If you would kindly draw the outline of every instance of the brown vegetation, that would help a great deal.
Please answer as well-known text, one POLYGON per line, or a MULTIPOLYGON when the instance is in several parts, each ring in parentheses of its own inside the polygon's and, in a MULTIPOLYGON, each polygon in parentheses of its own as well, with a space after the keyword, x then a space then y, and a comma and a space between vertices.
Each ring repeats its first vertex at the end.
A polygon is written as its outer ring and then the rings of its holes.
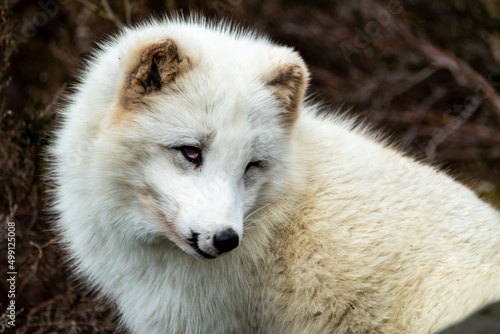
MULTIPOLYGON (((47 186, 43 179, 46 174, 45 149, 51 138, 50 132, 57 122, 56 110, 77 75, 82 63, 94 46, 123 25, 166 12, 187 12, 194 7, 211 17, 227 17, 271 35, 272 39, 297 48, 311 68, 312 78, 310 90, 317 99, 352 108, 351 113, 360 115, 391 135, 408 153, 447 169, 495 205, 500 205, 500 4, 493 0, 420 1, 374 0, 349 1, 245 0, 129 0, 109 2, 105 0, 3 0, 0 8, 0 185, 1 254, 0 265, 0 331, 23 333, 117 333, 113 304, 102 302, 71 278, 56 236, 50 230, 50 217, 47 213, 47 186), (7 230, 6 223, 16 222, 16 328, 6 328, 5 308, 8 304, 7 230)), ((461 326, 452 333, 477 333, 481 327, 484 333, 500 333, 500 316, 495 309, 471 324, 461 326)))

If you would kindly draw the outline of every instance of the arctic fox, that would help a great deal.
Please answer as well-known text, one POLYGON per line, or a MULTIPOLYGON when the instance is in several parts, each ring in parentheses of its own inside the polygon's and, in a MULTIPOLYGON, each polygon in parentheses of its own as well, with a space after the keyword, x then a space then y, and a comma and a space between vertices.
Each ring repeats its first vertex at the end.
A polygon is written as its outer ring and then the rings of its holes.
POLYGON ((473 192, 436 169, 412 160, 340 117, 316 115, 319 107, 304 101, 309 71, 298 53, 250 31, 198 18, 152 21, 126 30, 102 46, 94 55, 63 112, 63 121, 52 149, 57 225, 78 275, 117 304, 123 324, 134 333, 430 333, 460 319, 485 304, 500 298, 500 214, 475 196, 473 192))

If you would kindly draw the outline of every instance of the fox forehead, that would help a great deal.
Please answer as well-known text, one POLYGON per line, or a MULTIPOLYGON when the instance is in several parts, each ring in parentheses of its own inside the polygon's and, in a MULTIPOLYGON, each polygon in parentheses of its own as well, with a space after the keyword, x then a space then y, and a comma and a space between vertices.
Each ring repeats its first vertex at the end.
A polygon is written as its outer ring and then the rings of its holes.
POLYGON ((191 131, 196 132, 200 142, 206 141, 220 129, 227 135, 235 131, 242 131, 247 134, 252 133, 254 129, 265 127, 279 133, 281 128, 279 116, 281 109, 269 90, 262 82, 250 76, 243 76, 234 69, 222 69, 218 67, 209 68, 193 68, 190 72, 176 80, 174 87, 145 98, 145 102, 141 107, 141 111, 134 114, 140 118, 146 117, 150 119, 150 123, 168 130, 175 138, 182 138, 191 131))
POLYGON ((150 106, 150 111, 137 115, 138 119, 136 123, 140 132, 151 140, 169 147, 194 146, 202 149, 211 147, 215 142, 220 147, 235 148, 239 146, 250 147, 255 150, 265 146, 271 146, 285 135, 278 116, 272 112, 272 104, 266 105, 261 102, 255 103, 247 96, 230 96, 226 99, 220 100, 213 99, 201 104, 199 93, 184 97, 181 101, 174 96, 166 95, 162 97, 154 104, 150 106))

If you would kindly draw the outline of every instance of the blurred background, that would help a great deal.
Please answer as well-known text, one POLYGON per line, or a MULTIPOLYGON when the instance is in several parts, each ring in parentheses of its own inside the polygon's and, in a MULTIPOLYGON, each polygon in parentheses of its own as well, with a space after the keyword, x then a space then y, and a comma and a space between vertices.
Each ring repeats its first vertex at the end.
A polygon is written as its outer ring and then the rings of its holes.
MULTIPOLYGON (((333 110, 338 108, 373 124, 374 130, 383 132, 406 153, 446 170, 494 205, 500 208, 500 0, 405 1, 387 0, 334 1, 330 0, 301 1, 297 0, 115 0, 0 0, 0 236, 0 278, 0 330, 9 333, 123 333, 116 326, 115 305, 101 301, 72 277, 64 260, 64 252, 57 244, 58 238, 50 229, 46 192, 51 184, 43 179, 46 175, 45 148, 51 143, 51 130, 58 124, 57 110, 93 48, 123 26, 154 16, 159 18, 165 13, 187 14, 193 9, 215 18, 225 17, 269 35, 277 42, 296 48, 309 65, 312 76, 309 91, 311 98, 323 102, 333 110), (7 304, 7 224, 10 220, 16 223, 17 316, 15 328, 8 328, 4 311, 7 304)), ((450 329, 445 333, 500 333, 500 308, 498 304, 482 310, 474 317, 450 329)))

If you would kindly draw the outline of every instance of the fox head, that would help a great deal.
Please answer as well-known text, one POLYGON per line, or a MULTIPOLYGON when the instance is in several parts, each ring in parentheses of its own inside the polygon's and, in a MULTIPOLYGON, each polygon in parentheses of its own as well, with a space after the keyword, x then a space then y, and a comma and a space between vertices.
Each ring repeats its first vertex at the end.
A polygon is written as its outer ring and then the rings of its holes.
MULTIPOLYGON (((299 55, 289 48, 277 46, 250 33, 232 32, 227 28, 168 23, 164 26, 145 27, 127 32, 115 42, 116 53, 105 56, 101 68, 108 72, 104 61, 113 62, 120 75, 100 80, 109 80, 108 89, 93 94, 109 95, 110 106, 99 122, 107 124, 96 131, 101 133, 100 143, 92 151, 101 166, 93 165, 109 177, 106 182, 111 182, 128 194, 123 196, 121 205, 129 207, 140 213, 134 219, 134 231, 148 237, 152 235, 166 237, 187 253, 199 259, 211 259, 237 248, 242 239, 245 224, 250 221, 252 213, 278 198, 287 187, 287 181, 281 176, 286 172, 287 158, 291 149, 291 134, 301 106, 308 79, 308 71, 299 55)), ((87 76, 92 77, 92 69, 87 76)))

